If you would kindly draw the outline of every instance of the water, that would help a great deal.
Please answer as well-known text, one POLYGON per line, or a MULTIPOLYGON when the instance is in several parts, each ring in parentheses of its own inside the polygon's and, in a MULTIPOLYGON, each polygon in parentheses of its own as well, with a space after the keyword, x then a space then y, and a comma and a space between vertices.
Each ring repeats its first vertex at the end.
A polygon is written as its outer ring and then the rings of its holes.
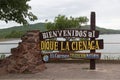
POLYGON ((104 49, 102 50, 97 50, 98 52, 107 53, 119 53, 120 51, 120 34, 112 34, 108 35, 101 35, 100 34, 99 39, 103 39, 104 41, 104 49))
POLYGON ((104 39, 104 49, 102 50, 97 50, 97 52, 101 52, 102 54, 102 58, 107 59, 119 59, 120 61, 120 34, 113 34, 107 35, 108 34, 104 35, 100 35, 100 37, 98 38, 104 39))
MULTIPOLYGON (((102 58, 106 59, 104 58, 108 59, 109 58, 117 59, 120 59, 120 34, 109 34, 111 35, 106 34, 104 35, 100 35, 98 39, 104 39, 104 49, 95 51, 97 52, 101 52, 102 56, 102 58)), ((11 48, 14 48, 18 46, 18 44, 3 44, 5 45, 1 44, 2 43, 18 43, 22 41, 20 40, 12 40, 10 41, 4 41, 0 42, 0 49, 0 53, 10 53, 11 48)))
POLYGON ((18 43, 22 41, 20 40, 11 40, 9 41, 1 41, 0 44, 0 53, 10 53, 12 47, 13 48, 14 48, 18 46, 17 42, 18 43), (4 43, 6 44, 3 44, 4 43), (15 44, 12 44, 13 43, 15 44))
POLYGON ((11 55, 7 53, 11 53, 11 48, 16 48, 17 47, 19 42, 21 42, 21 40, 11 40, 9 41, 1 41, 0 44, 0 54, 1 53, 2 53, 2 54, 1 54, 0 55, 1 57, 1 55, 4 54, 7 56, 11 55), (4 43, 5 43, 5 44, 4 45, 4 43), (13 43, 14 43, 14 44, 13 45, 13 43))

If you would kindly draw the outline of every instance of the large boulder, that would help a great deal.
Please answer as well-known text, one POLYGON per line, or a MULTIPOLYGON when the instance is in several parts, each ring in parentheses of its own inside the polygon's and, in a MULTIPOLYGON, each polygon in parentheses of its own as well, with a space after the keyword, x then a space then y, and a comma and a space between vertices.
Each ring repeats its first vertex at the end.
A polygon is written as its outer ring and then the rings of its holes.
POLYGON ((0 70, 3 70, 3 72, 8 73, 34 73, 42 71, 46 68, 45 65, 42 60, 41 53, 39 46, 40 38, 39 40, 39 35, 40 31, 36 30, 32 31, 29 31, 21 38, 22 42, 20 42, 17 48, 15 48, 11 49, 11 54, 13 54, 1 61, 0 67, 0 70))

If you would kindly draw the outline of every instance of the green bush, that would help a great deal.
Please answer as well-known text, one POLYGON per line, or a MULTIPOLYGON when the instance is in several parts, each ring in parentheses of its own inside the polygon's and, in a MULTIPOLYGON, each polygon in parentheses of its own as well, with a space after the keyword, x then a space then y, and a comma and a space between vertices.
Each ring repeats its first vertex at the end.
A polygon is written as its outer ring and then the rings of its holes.
POLYGON ((3 59, 5 59, 6 55, 5 57, 5 54, 0 54, 0 60, 3 59))

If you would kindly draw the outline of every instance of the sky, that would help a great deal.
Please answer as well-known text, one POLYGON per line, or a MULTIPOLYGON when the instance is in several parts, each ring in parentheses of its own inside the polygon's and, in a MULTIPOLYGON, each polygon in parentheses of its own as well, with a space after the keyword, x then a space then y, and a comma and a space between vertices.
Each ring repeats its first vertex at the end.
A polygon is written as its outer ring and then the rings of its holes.
MULTIPOLYGON (((40 22, 45 22, 46 18, 49 21, 53 21, 56 15, 57 16, 58 14, 65 15, 68 17, 73 16, 73 17, 86 16, 87 16, 89 20, 90 18, 90 14, 91 12, 95 12, 96 14, 96 25, 101 27, 103 28, 120 30, 120 0, 32 0, 29 2, 27 3, 33 8, 29 11, 32 11, 34 15, 35 14, 38 18, 38 20, 33 22, 28 22, 31 24, 37 23, 40 22)), ((16 26, 17 26, 21 25, 14 22, 10 22, 6 24, 4 21, 0 21, 0 29, 5 28, 16 26)), ((90 24, 90 22, 87 23, 90 24)))

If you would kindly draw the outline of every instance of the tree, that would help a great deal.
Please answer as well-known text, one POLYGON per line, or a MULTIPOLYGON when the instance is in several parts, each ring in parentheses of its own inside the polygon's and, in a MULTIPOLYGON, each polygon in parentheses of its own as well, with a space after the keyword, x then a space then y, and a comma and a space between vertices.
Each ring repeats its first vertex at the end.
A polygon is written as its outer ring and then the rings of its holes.
POLYGON ((88 18, 83 16, 84 17, 79 17, 75 18, 71 16, 69 17, 71 18, 69 18, 64 15, 57 15, 59 16, 55 17, 53 24, 52 22, 47 22, 47 19, 46 21, 46 25, 45 25, 48 30, 58 30, 62 29, 75 28, 80 28, 82 24, 86 24, 88 22, 88 18))
POLYGON ((31 0, 0 0, 0 20, 5 21, 7 24, 9 20, 10 21, 14 21, 21 24, 28 24, 27 18, 28 19, 31 21, 33 21, 37 19, 37 18, 33 13, 29 11, 31 8, 27 3, 27 2, 31 0))
MULTIPOLYGON (((47 29, 48 30, 58 30, 65 29, 76 28, 80 28, 82 24, 86 24, 88 22, 88 18, 83 16, 81 17, 77 17, 75 18, 71 16, 69 18, 64 15, 57 15, 59 16, 55 17, 54 22, 48 22, 48 20, 46 20, 46 22, 45 26, 47 29)), ((68 37, 65 38, 68 42, 71 38, 70 37, 68 37)), ((72 38, 72 39, 73 39, 74 38, 72 38)))

